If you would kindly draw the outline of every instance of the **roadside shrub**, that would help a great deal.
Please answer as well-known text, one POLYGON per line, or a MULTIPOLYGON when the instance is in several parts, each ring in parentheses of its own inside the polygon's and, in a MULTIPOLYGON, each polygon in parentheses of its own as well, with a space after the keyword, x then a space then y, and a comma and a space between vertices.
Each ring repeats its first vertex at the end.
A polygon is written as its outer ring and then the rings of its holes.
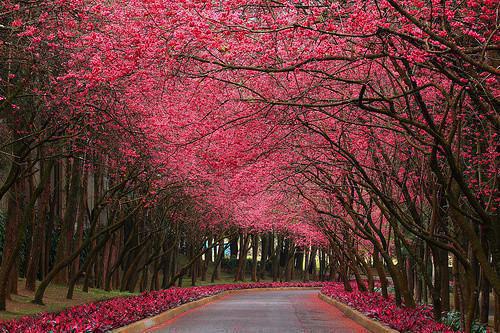
POLYGON ((432 333, 436 332, 445 333, 450 333, 455 332, 454 328, 433 320, 432 312, 432 308, 428 306, 418 306, 415 308, 397 307, 393 297, 385 298, 377 292, 359 292, 354 284, 353 287, 353 292, 345 292, 341 283, 327 285, 321 289, 322 293, 355 309, 369 317, 375 319, 388 326, 401 332, 408 333, 412 332, 427 333, 432 333))
MULTIPOLYGON (((451 327, 455 330, 459 331, 461 328, 461 313, 456 311, 450 311, 445 314, 442 319, 442 323, 451 327)), ((487 333, 488 331, 486 325, 483 325, 476 321, 473 324, 471 332, 474 333, 487 333)))

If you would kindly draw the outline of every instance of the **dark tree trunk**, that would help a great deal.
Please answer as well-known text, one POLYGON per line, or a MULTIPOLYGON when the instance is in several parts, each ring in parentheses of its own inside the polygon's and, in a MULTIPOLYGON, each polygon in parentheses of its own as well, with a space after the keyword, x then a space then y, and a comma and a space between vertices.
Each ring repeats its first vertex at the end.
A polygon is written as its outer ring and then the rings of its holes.
POLYGON ((43 246, 45 235, 45 223, 47 216, 48 207, 50 195, 50 183, 47 181, 50 175, 51 170, 45 170, 48 168, 52 169, 52 164, 41 160, 40 165, 41 167, 40 174, 48 173, 47 178, 38 202, 38 214, 34 220, 34 224, 30 247, 30 254, 27 266, 26 281, 25 286, 27 290, 35 291, 36 287, 36 281, 37 275, 42 258, 40 253, 43 253, 43 246))
POLYGON ((305 264, 303 274, 303 281, 305 282, 309 281, 309 277, 310 255, 310 249, 311 248, 307 247, 305 249, 305 264))
POLYGON ((249 235, 242 235, 241 237, 240 248, 240 254, 238 262, 238 266, 236 272, 234 281, 244 281, 245 279, 245 271, 247 262, 247 258, 246 258, 248 253, 250 240, 251 236, 249 235))
POLYGON ((19 251, 18 246, 18 240, 21 222, 20 204, 24 201, 22 195, 22 186, 20 182, 16 182, 12 188, 8 195, 8 203, 7 218, 5 228, 5 239, 3 247, 2 263, 0 269, 0 311, 6 310, 6 300, 10 298, 11 286, 11 272, 14 266, 19 251))
POLYGON ((258 263, 257 258, 258 260, 258 252, 259 236, 257 235, 252 235, 252 274, 251 281, 256 282, 258 278, 257 273, 258 263))
MULTIPOLYGON (((43 187, 48 180, 50 173, 50 169, 41 175, 40 182, 35 191, 31 196, 27 205, 23 193, 25 193, 25 184, 23 180, 14 181, 11 190, 11 194, 8 199, 8 210, 7 223, 5 229, 5 241, 3 250, 2 263, 0 267, 0 310, 5 310, 6 304, 6 300, 9 296, 9 291, 13 292, 17 291, 17 267, 15 270, 15 276, 12 272, 15 266, 22 243, 24 239, 26 227, 31 219, 37 199, 43 191, 43 187)), ((14 161, 13 164, 20 163, 20 161, 14 161)), ((15 168, 20 167, 16 164, 15 168)), ((9 173, 9 177, 12 175, 9 173)))
POLYGON ((494 332, 500 332, 500 296, 499 294, 494 292, 494 300, 495 304, 494 309, 495 309, 494 314, 494 332))
POLYGON ((264 279, 265 277, 266 270, 266 266, 269 256, 269 235, 267 234, 262 234, 261 237, 261 241, 262 245, 261 249, 261 253, 260 268, 258 276, 258 280, 264 279))
POLYGON ((309 262, 308 273, 312 276, 312 280, 316 280, 316 260, 317 248, 313 246, 311 250, 309 262))
POLYGON ((233 258, 237 258, 238 252, 238 238, 236 238, 231 240, 230 241, 230 257, 233 258))
POLYGON ((376 250, 374 250, 373 259, 375 268, 376 268, 379 278, 381 286, 382 294, 384 298, 388 298, 388 282, 384 267, 381 261, 379 256, 379 252, 376 250))
MULTIPOLYGON (((73 233, 74 225, 76 218, 79 200, 79 196, 81 191, 81 176, 80 159, 74 159, 71 168, 71 173, 68 172, 68 180, 69 184, 67 196, 66 208, 63 219, 61 222, 61 232, 59 238, 56 255, 56 262, 59 262, 71 252, 71 241, 73 233)), ((54 283, 67 284, 69 279, 69 267, 67 266, 58 273, 54 279, 54 283)))
POLYGON ((224 246, 224 242, 223 239, 218 247, 217 257, 216 260, 214 264, 214 269, 211 277, 211 281, 213 284, 216 280, 220 278, 220 267, 224 256, 224 252, 226 247, 224 246))
MULTIPOLYGON (((479 319, 480 323, 484 324, 488 324, 489 318, 490 296, 491 291, 491 287, 489 281, 485 276, 482 268, 481 271, 481 278, 480 282, 481 288, 480 307, 479 312, 479 319)), ((481 242, 486 253, 489 253, 489 248, 486 233, 484 228, 480 229, 481 242)), ((497 313, 500 309, 500 308, 496 308, 497 313)))
MULTIPOLYGON (((74 273, 71 280, 70 280, 66 297, 68 299, 73 299, 74 288, 79 279, 80 276, 85 272, 88 274, 89 269, 93 263, 94 263, 98 253, 106 244, 109 237, 107 235, 101 239, 95 248, 94 247, 88 255, 80 271, 74 273)), ((87 289, 88 291, 88 284, 87 289)))
POLYGON ((282 240, 280 236, 278 236, 277 239, 276 245, 273 245, 273 252, 271 256, 272 260, 272 270, 273 282, 274 282, 278 281, 279 277, 280 265, 280 255, 282 244, 282 240))
POLYGON ((294 272, 295 270, 296 274, 302 274, 303 272, 304 253, 304 249, 297 249, 295 254, 294 272))

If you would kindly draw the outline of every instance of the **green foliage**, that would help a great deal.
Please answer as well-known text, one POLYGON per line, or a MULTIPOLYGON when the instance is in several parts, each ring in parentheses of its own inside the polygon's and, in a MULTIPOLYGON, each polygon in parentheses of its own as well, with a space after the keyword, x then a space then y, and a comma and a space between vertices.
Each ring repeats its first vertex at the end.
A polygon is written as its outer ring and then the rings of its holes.
MULTIPOLYGON (((450 311, 443 317, 442 318, 442 323, 447 325, 454 329, 454 330, 459 331, 461 330, 461 313, 457 311, 450 311)), ((474 321, 471 332, 474 333, 487 333, 487 329, 486 325, 481 324, 476 321, 474 321)))
MULTIPOLYGON (((395 292, 395 288, 393 286, 389 286, 387 287, 388 293, 393 293, 395 292)), ((374 290, 374 292, 382 293, 382 288, 380 287, 375 287, 374 290)))
MULTIPOLYGON (((239 262, 239 260, 238 259, 234 257, 229 257, 231 258, 223 258, 221 262, 221 268, 230 271, 234 271, 237 269, 239 262)), ((246 264, 246 268, 251 267, 252 263, 252 259, 248 258, 247 257, 246 264)))
POLYGON ((221 267, 222 269, 231 270, 231 271, 236 269, 238 265, 238 259, 234 257, 230 257, 232 258, 223 258, 221 262, 221 267))

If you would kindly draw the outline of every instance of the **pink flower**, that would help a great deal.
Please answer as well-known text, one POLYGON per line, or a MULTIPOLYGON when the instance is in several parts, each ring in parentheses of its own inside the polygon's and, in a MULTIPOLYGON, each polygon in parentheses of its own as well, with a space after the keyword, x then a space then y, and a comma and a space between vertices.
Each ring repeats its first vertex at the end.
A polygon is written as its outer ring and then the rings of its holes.
POLYGON ((11 26, 16 28, 21 26, 23 23, 21 19, 19 17, 17 20, 16 18, 13 22, 12 20, 11 26))

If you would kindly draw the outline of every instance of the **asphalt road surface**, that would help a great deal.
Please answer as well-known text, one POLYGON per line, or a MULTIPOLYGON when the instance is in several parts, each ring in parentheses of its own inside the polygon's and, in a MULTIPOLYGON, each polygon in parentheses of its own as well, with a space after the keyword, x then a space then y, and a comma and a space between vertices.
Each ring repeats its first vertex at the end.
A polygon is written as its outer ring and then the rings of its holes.
POLYGON ((240 332, 271 333, 301 332, 320 333, 340 333, 369 332, 348 318, 332 305, 326 303, 319 299, 317 290, 293 290, 291 291, 254 291, 228 295, 218 300, 188 311, 148 331, 158 333, 189 333, 193 332, 214 333, 240 332))

